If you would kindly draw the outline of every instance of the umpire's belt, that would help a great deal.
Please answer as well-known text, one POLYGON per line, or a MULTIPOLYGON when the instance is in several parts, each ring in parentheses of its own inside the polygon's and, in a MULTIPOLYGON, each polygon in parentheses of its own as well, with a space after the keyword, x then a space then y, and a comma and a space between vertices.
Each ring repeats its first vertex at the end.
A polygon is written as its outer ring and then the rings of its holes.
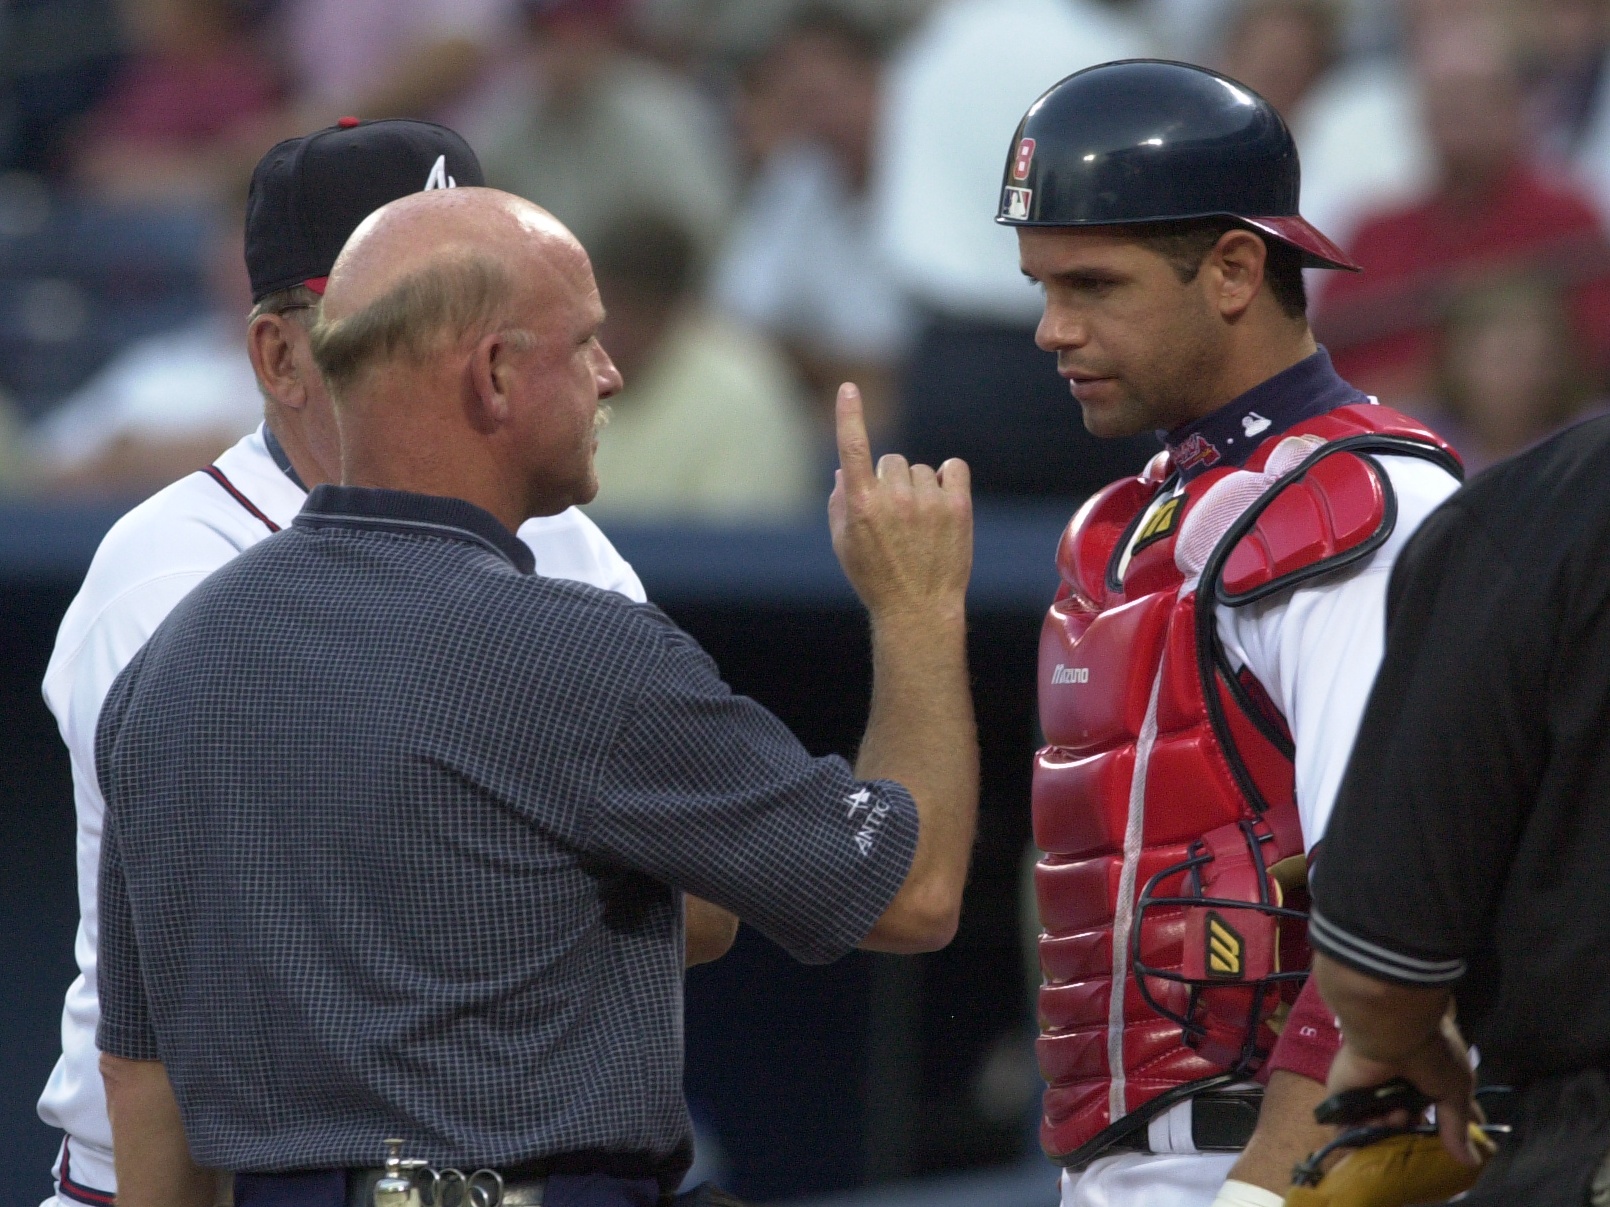
POLYGON ((1150 1121, 1149 1125, 1113 1146, 1117 1150, 1150 1153, 1238 1152, 1246 1147, 1256 1126, 1263 1093, 1259 1086, 1205 1091, 1169 1109, 1150 1121))
MULTIPOLYGON (((381 1170, 347 1170, 343 1169, 289 1174, 236 1174, 234 1182, 234 1207, 372 1207, 374 1183, 383 1175, 381 1170)), ((660 1201, 660 1185, 656 1179, 617 1178, 601 1174, 536 1177, 513 1174, 504 1178, 501 1199, 502 1207, 652 1207, 660 1201)), ((472 1207, 472 1199, 461 1197, 437 1203, 433 1207, 472 1207)), ((429 1201, 428 1191, 421 1202, 429 1201)))

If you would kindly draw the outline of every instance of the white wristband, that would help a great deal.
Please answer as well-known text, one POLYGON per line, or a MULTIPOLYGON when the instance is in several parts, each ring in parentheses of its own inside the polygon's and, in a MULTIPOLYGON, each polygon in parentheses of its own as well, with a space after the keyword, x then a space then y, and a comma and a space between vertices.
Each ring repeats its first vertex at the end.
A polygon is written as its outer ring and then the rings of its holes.
POLYGON ((1283 1207, 1284 1197, 1261 1187, 1237 1180, 1227 1180, 1210 1207, 1283 1207))

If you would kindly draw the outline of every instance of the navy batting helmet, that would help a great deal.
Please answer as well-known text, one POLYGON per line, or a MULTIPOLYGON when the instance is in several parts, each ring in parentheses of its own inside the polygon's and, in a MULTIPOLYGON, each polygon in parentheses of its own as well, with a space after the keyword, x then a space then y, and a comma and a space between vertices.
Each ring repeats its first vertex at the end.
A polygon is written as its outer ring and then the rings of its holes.
POLYGON ((998 222, 1011 226, 1066 227, 1142 224, 1227 216, 1299 250, 1307 267, 1359 270, 1341 249, 1298 214, 1300 171, 1296 145, 1283 119, 1269 103, 1241 83, 1201 67, 1160 60, 1125 60, 1091 67, 1065 78, 1036 100, 1018 127, 1007 163, 998 222))

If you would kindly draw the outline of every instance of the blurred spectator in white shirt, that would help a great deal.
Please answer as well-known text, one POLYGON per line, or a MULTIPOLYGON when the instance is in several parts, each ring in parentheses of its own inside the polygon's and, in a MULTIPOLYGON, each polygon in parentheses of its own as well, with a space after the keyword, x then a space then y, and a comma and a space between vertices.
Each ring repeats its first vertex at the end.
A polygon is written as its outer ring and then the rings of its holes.
POLYGON ((733 172, 709 108, 689 81, 629 51, 625 44, 626 0, 526 0, 530 80, 516 105, 495 122, 481 157, 489 184, 527 198, 558 216, 588 249, 628 215, 651 209, 666 214, 695 235, 702 253, 712 253, 724 232, 733 199, 733 172))
POLYGON ((1109 60, 1145 56, 1152 48, 1143 31, 1120 4, 1088 0, 950 0, 916 31, 892 65, 874 175, 880 234, 903 284, 922 303, 947 314, 1031 325, 1039 318, 1040 298, 1020 274, 1015 232, 994 223, 1010 137, 1036 97, 1072 72, 1109 60))
POLYGON ((221 225, 208 265, 213 308, 190 324, 130 344, 86 384, 42 417, 27 435, 31 482, 43 492, 128 498, 142 497, 209 463, 262 421, 263 400, 244 348, 245 319, 251 303, 241 240, 242 224, 239 218, 221 225))
POLYGON ((912 317, 874 239, 867 190, 878 105, 883 44, 873 32, 852 19, 822 8, 804 11, 745 76, 745 108, 774 116, 750 125, 764 127, 766 143, 757 174, 715 274, 714 297, 727 311, 777 338, 788 351, 819 410, 825 431, 838 384, 848 379, 860 383, 872 428, 880 431, 892 401, 893 374, 911 333, 912 317))
POLYGON ((612 400, 613 418, 600 437, 595 462, 601 489, 588 511, 599 518, 688 519, 734 523, 790 519, 820 508, 828 486, 819 480, 819 438, 810 423, 785 359, 766 339, 705 308, 696 298, 696 241, 672 218, 633 214, 598 239, 590 255, 608 316, 600 338, 624 376, 625 388, 612 400))
POLYGON ((1015 232, 994 223, 1012 134, 1036 97, 1076 70, 1114 59, 1146 56, 1153 48, 1129 5, 1088 0, 949 0, 918 29, 891 66, 873 171, 873 193, 878 235, 896 279, 923 312, 922 325, 900 381, 897 447, 915 459, 937 465, 951 455, 968 459, 980 494, 1081 496, 1140 466, 1157 448, 1155 440, 1096 441, 1086 430, 1051 357, 1032 343, 1043 299, 1020 273, 1015 232))

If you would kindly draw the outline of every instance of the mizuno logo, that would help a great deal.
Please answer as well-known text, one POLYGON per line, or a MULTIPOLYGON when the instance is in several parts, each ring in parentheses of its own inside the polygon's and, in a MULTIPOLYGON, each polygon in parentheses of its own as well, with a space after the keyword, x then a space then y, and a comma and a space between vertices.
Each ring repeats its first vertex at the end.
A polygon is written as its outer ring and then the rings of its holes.
POLYGON ((1067 667, 1060 663, 1054 668, 1051 680, 1053 684, 1088 684, 1090 677, 1089 667, 1067 667))
POLYGON ((1145 521, 1138 532, 1131 548, 1131 554, 1150 544, 1168 537, 1175 531, 1182 512, 1185 500, 1183 496, 1176 496, 1169 499, 1156 509, 1145 521))
POLYGON ((456 187, 456 180, 447 174, 445 154, 438 156, 421 191, 456 187))
POLYGON ((1206 943, 1206 969, 1210 977, 1226 979, 1238 979, 1242 976, 1244 945, 1243 939, 1219 914, 1210 911, 1207 916, 1206 943))

